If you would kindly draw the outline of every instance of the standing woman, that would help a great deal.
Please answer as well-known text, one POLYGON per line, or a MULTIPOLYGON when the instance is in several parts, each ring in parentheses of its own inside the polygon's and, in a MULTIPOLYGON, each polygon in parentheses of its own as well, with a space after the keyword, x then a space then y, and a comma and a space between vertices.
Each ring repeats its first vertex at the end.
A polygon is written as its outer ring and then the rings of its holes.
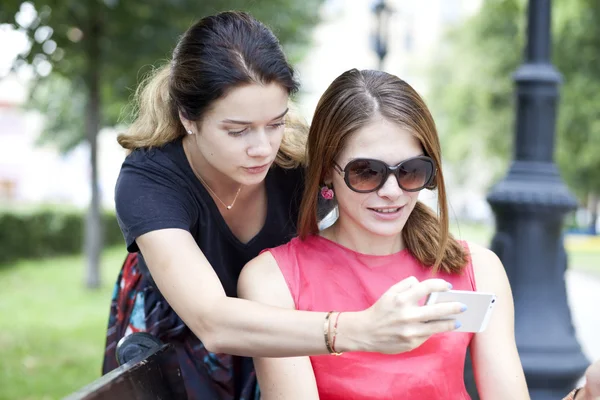
MULTIPOLYGON (((267 27, 244 12, 227 12, 201 19, 183 35, 176 46, 170 63, 158 71, 138 93, 138 116, 126 134, 119 137, 119 144, 130 151, 122 166, 115 192, 117 216, 129 253, 118 278, 110 312, 103 372, 116 368, 115 349, 119 340, 132 332, 147 332, 175 347, 189 399, 255 399, 259 397, 251 357, 284 357, 327 354, 322 325, 327 313, 286 310, 237 298, 237 282, 242 267, 262 250, 280 245, 294 237, 303 186, 304 131, 299 125, 289 126, 288 97, 299 88, 276 37, 267 27)), ((417 328, 406 331, 404 314, 397 310, 396 296, 406 290, 418 290, 423 295, 448 288, 448 283, 438 279, 415 283, 414 278, 396 284, 368 309, 347 314, 336 344, 342 351, 370 351, 394 354, 417 346, 433 334, 454 329, 454 321, 423 323, 454 313, 457 305, 439 305, 428 308, 417 328)))

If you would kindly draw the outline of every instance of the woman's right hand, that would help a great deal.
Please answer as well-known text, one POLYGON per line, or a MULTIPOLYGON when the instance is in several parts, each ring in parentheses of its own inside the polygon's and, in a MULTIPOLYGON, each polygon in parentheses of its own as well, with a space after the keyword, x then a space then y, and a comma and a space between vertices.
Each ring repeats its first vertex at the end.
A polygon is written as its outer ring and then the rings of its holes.
POLYGON ((441 279, 431 279, 420 282, 414 277, 410 277, 389 288, 373 306, 364 311, 358 312, 353 315, 359 335, 352 338, 357 343, 360 350, 390 354, 396 354, 412 350, 418 347, 434 334, 455 330, 459 327, 454 319, 440 320, 461 312, 463 305, 457 302, 449 302, 430 305, 420 305, 420 301, 433 292, 440 292, 449 290, 452 285, 441 279))
POLYGON ((599 359, 587 368, 585 375, 586 379, 585 385, 579 392, 576 396, 574 400, 596 400, 600 399, 600 359, 599 359))

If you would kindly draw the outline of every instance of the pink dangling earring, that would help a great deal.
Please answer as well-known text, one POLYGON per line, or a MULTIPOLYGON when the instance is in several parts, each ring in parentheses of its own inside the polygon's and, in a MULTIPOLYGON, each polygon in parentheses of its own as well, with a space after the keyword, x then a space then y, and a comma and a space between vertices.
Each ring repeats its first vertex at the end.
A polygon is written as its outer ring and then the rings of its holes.
POLYGON ((330 200, 334 198, 334 190, 326 185, 325 185, 321 188, 320 193, 321 197, 325 199, 326 200, 330 200))

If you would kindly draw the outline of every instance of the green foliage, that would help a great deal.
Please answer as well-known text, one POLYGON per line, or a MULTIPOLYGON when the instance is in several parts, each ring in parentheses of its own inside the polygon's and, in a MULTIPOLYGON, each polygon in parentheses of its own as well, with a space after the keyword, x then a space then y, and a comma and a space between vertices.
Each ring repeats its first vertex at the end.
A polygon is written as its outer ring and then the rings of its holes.
MULTIPOLYGON (((440 133, 445 158, 451 163, 458 164, 476 156, 492 168, 496 178, 505 172, 510 156, 514 136, 515 90, 512 75, 522 62, 525 37, 527 2, 523 0, 486 0, 478 13, 459 26, 450 31, 433 69, 433 81, 431 105, 439 123, 440 133)), ((555 159, 567 184, 583 200, 589 192, 600 192, 600 126, 597 109, 600 104, 600 27, 600 3, 593 0, 558 0, 553 2, 553 63, 563 75, 564 81, 560 88, 555 159)), ((468 178, 468 170, 462 180, 468 178)))
POLYGON ((201 1, 181 0, 174 1, 150 0, 141 1, 103 0, 35 0, 25 3, 20 0, 3 0, 0 4, 0 23, 9 23, 29 36, 32 45, 29 53, 20 58, 16 66, 26 62, 36 67, 36 71, 41 72, 51 64, 52 73, 48 80, 38 77, 43 84, 33 94, 33 106, 49 114, 46 136, 66 150, 84 139, 85 100, 94 76, 90 75, 97 69, 101 99, 101 126, 114 126, 119 120, 123 106, 127 103, 141 78, 154 66, 168 59, 179 36, 199 18, 221 11, 234 9, 248 11, 271 27, 280 40, 292 62, 300 61, 309 43, 311 28, 318 22, 321 0, 210 0, 201 1), (23 20, 27 12, 18 12, 32 9, 32 3, 37 13, 35 20, 30 23, 23 20))
POLYGON ((72 81, 56 73, 38 83, 36 90, 32 94, 26 108, 40 111, 45 118, 44 135, 40 136, 38 140, 40 144, 53 143, 61 152, 66 152, 79 144, 83 138, 82 119, 86 112, 85 108, 86 102, 85 93, 76 89, 72 81), (65 102, 64 99, 71 99, 65 102))
POLYGON ((594 0, 584 0, 570 1, 562 0, 562 12, 566 14, 558 28, 555 36, 554 61, 557 67, 562 73, 565 81, 561 93, 561 102, 559 110, 557 148, 556 156, 561 172, 565 179, 583 202, 589 193, 600 194, 600 124, 598 109, 600 105, 600 25, 600 3, 594 0))
MULTIPOLYGON (((18 212, 0 211, 0 265, 24 258, 38 258, 56 255, 81 253, 83 245, 83 235, 86 215, 83 211, 45 210, 41 209, 18 212)), ((123 237, 116 220, 114 213, 105 213, 103 217, 105 244, 123 244, 123 237)))
MULTIPOLYGON (((431 106, 436 115, 445 159, 452 163, 460 163, 476 155, 479 159, 501 161, 494 172, 504 171, 510 152, 512 142, 514 105, 512 74, 520 63, 524 29, 524 9, 522 0, 489 0, 484 2, 480 11, 465 22, 449 31, 443 47, 434 63, 432 74, 432 87, 431 106)), ((469 179, 467 174, 463 179, 469 179)))

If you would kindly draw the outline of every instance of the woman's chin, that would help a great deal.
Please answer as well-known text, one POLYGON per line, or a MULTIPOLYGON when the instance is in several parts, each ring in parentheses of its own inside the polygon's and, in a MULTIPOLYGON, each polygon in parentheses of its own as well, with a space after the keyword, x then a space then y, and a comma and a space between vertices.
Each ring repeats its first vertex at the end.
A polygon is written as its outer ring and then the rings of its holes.
POLYGON ((266 178, 268 171, 268 169, 263 172, 259 174, 245 174, 247 173, 238 174, 236 181, 245 186, 254 186, 259 184, 263 182, 266 178))
POLYGON ((400 221, 385 221, 387 222, 379 221, 373 221, 366 226, 367 229, 370 234, 383 237, 393 237, 399 235, 402 231, 404 227, 406 220, 400 221))

